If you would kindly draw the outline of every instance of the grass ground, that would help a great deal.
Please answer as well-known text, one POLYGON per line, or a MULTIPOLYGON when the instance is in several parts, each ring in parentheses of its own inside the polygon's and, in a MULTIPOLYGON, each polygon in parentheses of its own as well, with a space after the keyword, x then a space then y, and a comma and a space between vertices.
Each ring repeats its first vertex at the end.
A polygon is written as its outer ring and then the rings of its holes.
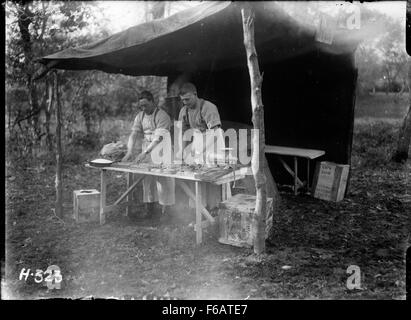
POLYGON ((408 109, 408 95, 406 94, 401 95, 396 101, 394 93, 387 94, 379 92, 373 95, 358 96, 356 105, 355 116, 356 119, 377 119, 385 121, 391 119, 398 119, 402 120, 405 116, 408 109))
MULTIPOLYGON (((67 163, 64 168, 64 218, 60 219, 53 215, 54 201, 54 166, 8 161, 6 180, 6 273, 2 287, 3 298, 30 299, 53 297, 95 297, 142 298, 146 296, 169 296, 181 299, 331 299, 403 299, 405 295, 405 250, 409 244, 410 231, 408 214, 411 210, 411 196, 405 191, 410 190, 410 162, 400 166, 389 162, 389 155, 399 127, 394 122, 357 121, 354 134, 352 173, 350 191, 342 202, 332 203, 301 195, 297 197, 289 193, 282 193, 281 211, 274 217, 274 232, 267 244, 267 253, 256 257, 250 249, 227 246, 216 242, 217 229, 211 229, 206 233, 204 244, 196 246, 192 223, 194 219, 190 214, 174 214, 167 222, 133 222, 123 215, 124 210, 116 210, 102 227, 95 223, 75 224, 71 217, 73 190, 86 187, 99 189, 99 176, 97 171, 85 168, 82 164, 67 163), (45 270, 51 264, 60 266, 64 280, 60 290, 49 290, 29 276, 27 281, 18 279, 22 268, 45 270), (348 275, 346 271, 351 264, 361 268, 362 282, 360 290, 348 290, 346 284, 348 275)), ((109 181, 109 202, 113 201, 124 188, 125 176, 112 172, 109 181)), ((357 112, 364 108, 359 99, 357 112)))

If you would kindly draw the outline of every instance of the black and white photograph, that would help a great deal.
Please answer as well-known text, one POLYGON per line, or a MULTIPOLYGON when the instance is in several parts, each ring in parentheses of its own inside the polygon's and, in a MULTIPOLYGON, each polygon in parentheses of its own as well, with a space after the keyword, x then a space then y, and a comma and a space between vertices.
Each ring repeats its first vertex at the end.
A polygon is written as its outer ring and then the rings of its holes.
POLYGON ((406 252, 410 245, 411 181, 411 61, 407 39, 411 37, 411 1, 326 1, 117 1, 7 1, 2 3, 5 20, 5 158, 4 255, 1 262, 1 300, 161 300, 162 306, 152 316, 217 317, 221 315, 250 316, 249 302, 257 300, 407 300, 406 252), (212 302, 184 306, 190 300, 212 302))

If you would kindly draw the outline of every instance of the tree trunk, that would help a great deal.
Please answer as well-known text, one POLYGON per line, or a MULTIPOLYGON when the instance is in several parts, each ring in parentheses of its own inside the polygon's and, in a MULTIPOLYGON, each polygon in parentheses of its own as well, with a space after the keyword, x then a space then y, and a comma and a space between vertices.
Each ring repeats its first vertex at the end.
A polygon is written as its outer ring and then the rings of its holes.
POLYGON ((386 67, 386 72, 387 82, 386 91, 386 95, 388 95, 391 89, 391 79, 388 67, 386 67))
POLYGON ((47 105, 45 109, 46 123, 45 121, 46 138, 46 142, 48 150, 51 151, 52 149, 52 143, 50 130, 51 114, 52 106, 54 101, 53 96, 54 98, 53 91, 53 84, 50 80, 50 82, 48 82, 48 90, 49 96, 47 105))
POLYGON ((41 137, 41 132, 39 124, 39 117, 41 108, 40 107, 38 103, 38 98, 36 85, 34 83, 30 77, 28 86, 29 92, 29 103, 31 107, 30 111, 33 116, 31 118, 30 122, 33 133, 33 137, 34 141, 38 141, 41 137))
POLYGON ((40 110, 38 102, 37 91, 36 85, 33 81, 34 68, 33 61, 32 45, 32 41, 29 29, 32 22, 33 13, 30 11, 29 4, 25 4, 24 6, 18 6, 18 24, 23 45, 25 73, 26 75, 26 82, 29 93, 28 95, 30 108, 30 112, 31 116, 27 120, 31 127, 31 139, 33 144, 37 142, 41 137, 41 132, 39 124, 39 116, 40 110))
POLYGON ((56 193, 55 212, 58 217, 62 217, 63 212, 62 201, 62 178, 61 180, 62 172, 62 158, 61 135, 61 108, 59 92, 58 75, 56 71, 54 74, 54 85, 56 108, 56 144, 57 148, 56 157, 56 178, 55 183, 56 193))
MULTIPOLYGON (((407 114, 404 119, 402 126, 400 130, 398 139, 397 148, 393 155, 392 160, 399 163, 407 160, 408 156, 409 148, 411 140, 411 89, 408 93, 409 95, 409 106, 407 114)), ((408 83, 411 84, 411 62, 408 69, 408 83)))
POLYGON ((252 118, 254 129, 258 130, 256 134, 252 137, 253 141, 253 148, 251 165, 256 187, 256 207, 253 222, 253 238, 254 252, 258 254, 265 251, 266 208, 267 201, 266 178, 264 174, 264 170, 266 165, 264 149, 265 144, 264 123, 264 112, 261 93, 262 81, 262 77, 259 70, 258 60, 254 42, 254 11, 246 4, 241 10, 243 26, 244 44, 246 52, 248 69, 250 78, 251 92, 252 118))

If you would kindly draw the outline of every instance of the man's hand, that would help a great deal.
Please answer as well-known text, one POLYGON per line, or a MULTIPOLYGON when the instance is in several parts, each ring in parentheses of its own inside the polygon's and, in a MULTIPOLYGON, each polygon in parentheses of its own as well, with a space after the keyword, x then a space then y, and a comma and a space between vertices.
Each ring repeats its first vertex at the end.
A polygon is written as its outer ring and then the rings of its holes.
POLYGON ((138 163, 143 161, 147 155, 147 153, 143 152, 141 153, 137 156, 136 161, 138 163))
POLYGON ((192 144, 187 144, 185 148, 183 150, 182 154, 184 161, 192 161, 194 157, 195 154, 194 151, 192 144))
POLYGON ((132 154, 131 153, 127 153, 123 158, 121 161, 122 162, 128 162, 131 158, 132 154))

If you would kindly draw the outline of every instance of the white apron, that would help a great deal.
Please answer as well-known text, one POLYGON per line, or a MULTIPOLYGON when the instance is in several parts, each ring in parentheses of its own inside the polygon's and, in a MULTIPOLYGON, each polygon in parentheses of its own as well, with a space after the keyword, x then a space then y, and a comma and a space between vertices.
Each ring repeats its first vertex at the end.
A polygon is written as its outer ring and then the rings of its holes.
MULTIPOLYGON (((146 176, 143 181, 143 202, 145 203, 158 202, 162 205, 174 205, 175 201, 175 179, 173 178, 162 177, 146 176)), ((150 115, 144 114, 142 121, 142 127, 144 132, 144 136, 142 146, 143 152, 147 148, 152 141, 154 137, 154 132, 156 128, 154 118, 155 111, 150 115)), ((152 162, 150 154, 148 154, 144 162, 152 162)))
MULTIPOLYGON (((210 183, 205 182, 201 182, 201 198, 203 206, 210 210, 216 208, 222 200, 222 189, 221 185, 217 185, 210 183)), ((207 145, 206 144, 206 135, 207 125, 201 115, 201 107, 200 112, 195 119, 190 119, 187 111, 186 116, 188 122, 187 126, 201 131, 202 135, 203 146, 207 145)), ((195 201, 185 195, 178 195, 178 202, 182 201, 187 202, 190 208, 195 208, 195 201)), ((195 193, 195 183, 191 181, 186 181, 186 184, 189 186, 193 193, 195 193)), ((195 140, 186 147, 193 149, 192 150, 192 154, 194 154, 197 148, 195 145, 195 140)), ((208 161, 206 153, 202 155, 202 163, 207 163, 208 161)), ((199 150, 202 148, 198 148, 199 150)))

